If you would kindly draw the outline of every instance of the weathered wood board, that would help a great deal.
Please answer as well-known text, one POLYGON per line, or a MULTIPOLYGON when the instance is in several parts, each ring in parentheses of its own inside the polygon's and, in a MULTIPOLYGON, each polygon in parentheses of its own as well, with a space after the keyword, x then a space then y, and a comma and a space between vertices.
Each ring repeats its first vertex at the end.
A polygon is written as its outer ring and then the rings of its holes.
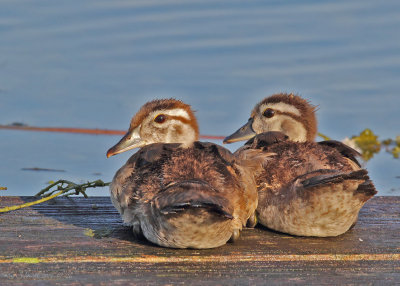
MULTIPOLYGON (((334 238, 317 238, 295 237, 270 231, 262 227, 244 230, 239 241, 216 249, 202 250, 180 250, 163 248, 133 237, 128 227, 123 226, 120 218, 107 196, 86 198, 60 198, 36 206, 7 213, 0 214, 0 285, 27 284, 33 285, 70 284, 116 285, 137 284, 153 285, 158 284, 211 284, 228 285, 243 284, 247 285, 268 284, 316 284, 320 285, 353 284, 369 285, 374 284, 400 284, 400 197, 377 197, 369 201, 362 210, 357 225, 345 234, 334 238)), ((34 200, 32 197, 0 197, 0 207, 18 204, 34 200)))

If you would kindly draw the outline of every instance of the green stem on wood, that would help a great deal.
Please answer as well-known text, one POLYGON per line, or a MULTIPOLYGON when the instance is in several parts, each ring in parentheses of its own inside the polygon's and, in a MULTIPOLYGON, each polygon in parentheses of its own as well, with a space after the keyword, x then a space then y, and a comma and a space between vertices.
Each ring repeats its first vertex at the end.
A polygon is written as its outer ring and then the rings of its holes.
POLYGON ((23 208, 42 203, 49 200, 61 195, 67 196, 74 195, 82 194, 86 198, 88 198, 86 191, 87 188, 92 188, 108 186, 111 182, 105 183, 101 180, 97 180, 92 182, 88 182, 83 184, 77 184, 67 180, 59 180, 51 184, 39 192, 35 195, 36 197, 40 196, 42 198, 32 202, 1 208, 0 209, 0 213, 8 212, 11 211, 23 208), (53 187, 58 187, 54 190, 52 190, 53 187), (66 184, 66 188, 62 186, 66 184))
POLYGON ((26 203, 20 205, 16 205, 8 207, 0 208, 0 213, 7 212, 23 208, 38 204, 49 200, 54 198, 62 194, 64 192, 62 191, 59 192, 53 195, 49 196, 43 198, 32 202, 26 203))

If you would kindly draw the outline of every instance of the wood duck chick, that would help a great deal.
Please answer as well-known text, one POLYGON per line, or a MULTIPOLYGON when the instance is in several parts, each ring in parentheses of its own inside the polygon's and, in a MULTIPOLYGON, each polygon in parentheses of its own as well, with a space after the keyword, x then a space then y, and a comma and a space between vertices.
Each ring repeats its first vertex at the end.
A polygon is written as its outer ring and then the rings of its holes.
POLYGON ((279 131, 287 135, 290 140, 299 142, 314 141, 317 134, 317 121, 315 113, 316 107, 308 101, 297 95, 284 93, 280 93, 265 98, 255 106, 247 123, 236 132, 224 139, 224 143, 230 143, 254 138, 255 134, 260 134, 264 132, 275 131, 279 131))
POLYGON ((164 99, 147 102, 132 119, 128 132, 117 144, 108 150, 107 157, 135 148, 142 147, 116 173, 110 186, 111 200, 121 215, 125 223, 133 226, 133 232, 137 235, 142 235, 151 242, 162 246, 176 248, 213 248, 225 244, 229 239, 234 240, 239 237, 240 231, 249 219, 253 223, 257 200, 257 190, 253 176, 237 162, 238 160, 229 150, 212 143, 198 142, 198 126, 197 121, 189 105, 174 99, 164 99))
POLYGON ((374 196, 377 192, 366 171, 362 169, 356 158, 360 153, 340 142, 332 140, 317 143, 313 141, 316 135, 317 123, 315 116, 315 107, 300 97, 292 94, 277 94, 266 98, 256 105, 247 124, 231 135, 224 139, 224 144, 252 138, 234 153, 236 157, 259 163, 248 166, 254 173, 258 189, 259 203, 257 209, 257 215, 259 222, 270 229, 294 235, 324 237, 341 235, 356 223, 359 211, 367 200, 374 196))

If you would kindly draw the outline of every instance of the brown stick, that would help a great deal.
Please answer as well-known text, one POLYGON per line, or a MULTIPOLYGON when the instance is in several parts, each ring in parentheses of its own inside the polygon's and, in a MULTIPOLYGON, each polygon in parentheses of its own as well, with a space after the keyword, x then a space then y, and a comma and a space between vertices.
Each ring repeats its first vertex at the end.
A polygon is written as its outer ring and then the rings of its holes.
MULTIPOLYGON (((127 131, 117 130, 97 129, 81 128, 77 128, 55 127, 40 127, 12 125, 0 125, 0 129, 11 130, 27 131, 48 132, 74 133, 84 134, 99 135, 124 135, 127 131)), ((200 138, 204 139, 219 140, 223 140, 225 136, 204 135, 200 135, 200 138)))

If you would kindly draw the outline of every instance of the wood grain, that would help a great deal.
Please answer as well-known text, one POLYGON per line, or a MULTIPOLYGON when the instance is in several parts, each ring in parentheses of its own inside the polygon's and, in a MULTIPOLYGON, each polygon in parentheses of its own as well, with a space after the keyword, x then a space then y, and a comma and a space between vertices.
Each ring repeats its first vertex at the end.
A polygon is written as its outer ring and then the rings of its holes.
MULTIPOLYGON (((0 283, 8 284, 12 283, 37 285, 61 283, 75 285, 91 283, 96 285, 157 284, 218 284, 222 285, 245 284, 330 284, 394 284, 400 282, 400 197, 377 197, 369 201, 361 211, 357 225, 345 234, 334 238, 316 238, 296 237, 274 232, 262 227, 244 230, 239 241, 216 249, 202 250, 180 250, 158 247, 146 241, 134 238, 129 228, 122 225, 119 215, 112 205, 108 197, 92 197, 88 199, 82 198, 59 198, 36 206, 7 213, 0 215, 0 283)), ((0 197, 0 207, 23 203, 34 200, 32 197, 0 197)))

